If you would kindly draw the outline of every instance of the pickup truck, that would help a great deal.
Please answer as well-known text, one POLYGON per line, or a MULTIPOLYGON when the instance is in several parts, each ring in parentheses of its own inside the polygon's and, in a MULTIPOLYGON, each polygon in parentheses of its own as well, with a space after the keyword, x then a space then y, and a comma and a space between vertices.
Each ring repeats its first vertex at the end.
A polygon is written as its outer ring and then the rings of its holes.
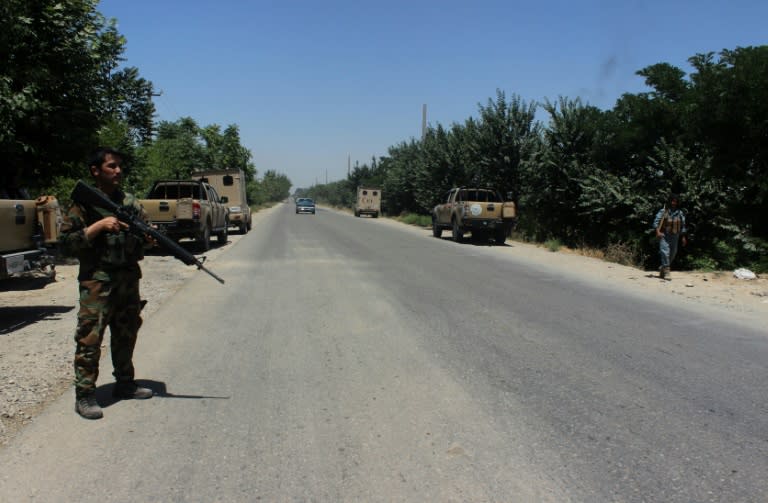
POLYGON ((442 203, 436 205, 432 212, 432 220, 433 236, 440 238, 444 229, 451 229, 454 242, 463 242, 465 232, 471 232, 474 239, 486 239, 491 235, 497 244, 503 244, 516 222, 516 207, 514 202, 505 200, 497 190, 486 188, 477 188, 457 187, 447 192, 442 203))
POLYGON ((194 239, 202 251, 209 251, 211 234, 216 234, 219 244, 226 244, 228 237, 229 218, 226 195, 222 198, 210 184, 199 180, 159 180, 154 183, 146 198, 139 200, 153 225, 157 226, 159 230, 177 241, 184 238, 194 239))
POLYGON ((41 271, 51 279, 55 279, 55 246, 58 240, 58 233, 61 223, 61 212, 57 199, 52 196, 43 196, 31 200, 26 193, 1 189, 0 194, 0 279, 11 277, 27 271, 41 271))

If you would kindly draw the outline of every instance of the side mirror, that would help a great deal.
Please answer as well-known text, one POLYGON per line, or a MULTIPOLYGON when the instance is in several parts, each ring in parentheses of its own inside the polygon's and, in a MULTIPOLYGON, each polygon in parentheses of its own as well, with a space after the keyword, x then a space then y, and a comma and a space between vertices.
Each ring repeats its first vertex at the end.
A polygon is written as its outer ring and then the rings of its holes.
POLYGON ((229 200, 227 196, 221 196, 220 198, 220 202, 223 203, 228 203, 229 200))

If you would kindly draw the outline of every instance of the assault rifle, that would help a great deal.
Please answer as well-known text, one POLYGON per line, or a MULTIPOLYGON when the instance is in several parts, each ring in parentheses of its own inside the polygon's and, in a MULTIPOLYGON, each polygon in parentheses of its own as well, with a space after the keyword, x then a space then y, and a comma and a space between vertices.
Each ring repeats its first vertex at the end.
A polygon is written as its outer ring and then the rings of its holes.
POLYGON ((160 246, 170 252, 173 256, 187 265, 195 265, 198 269, 202 270, 224 285, 225 281, 204 266, 202 261, 198 260, 195 256, 180 246, 174 241, 135 215, 127 208, 118 205, 103 194, 82 181, 78 181, 71 195, 73 201, 87 206, 98 207, 113 213, 118 220, 128 225, 131 233, 144 240, 146 236, 151 237, 160 246))

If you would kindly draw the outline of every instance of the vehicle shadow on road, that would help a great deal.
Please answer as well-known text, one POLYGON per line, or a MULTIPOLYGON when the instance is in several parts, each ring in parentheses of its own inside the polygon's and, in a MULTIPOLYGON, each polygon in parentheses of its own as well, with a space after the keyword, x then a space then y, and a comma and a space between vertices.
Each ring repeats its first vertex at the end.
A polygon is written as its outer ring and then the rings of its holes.
POLYGON ((7 278, 0 280, 0 291, 23 291, 43 289, 50 283, 56 282, 54 272, 52 277, 51 273, 46 274, 40 273, 25 273, 25 275, 23 276, 7 278))
MULTIPOLYGON (((230 396, 222 396, 199 394, 180 394, 169 392, 165 382, 145 379, 137 379, 136 382, 139 386, 148 388, 152 390, 154 395, 153 398, 199 399, 230 399, 230 396)), ((97 387, 96 392, 96 398, 100 405, 106 408, 122 400, 111 396, 114 389, 115 383, 109 383, 97 387)))
MULTIPOLYGON (((506 242, 502 244, 498 244, 494 240, 490 238, 486 239, 479 239, 470 237, 464 237, 464 239, 458 244, 465 245, 469 245, 487 247, 512 247, 512 245, 506 242)), ((444 236, 437 238, 443 241, 447 241, 454 242, 453 238, 450 236, 444 236)))
POLYGON ((6 335, 37 322, 45 320, 60 320, 63 314, 68 312, 75 308, 75 306, 62 306, 40 305, 38 306, 28 306, 0 307, 0 335, 6 335))

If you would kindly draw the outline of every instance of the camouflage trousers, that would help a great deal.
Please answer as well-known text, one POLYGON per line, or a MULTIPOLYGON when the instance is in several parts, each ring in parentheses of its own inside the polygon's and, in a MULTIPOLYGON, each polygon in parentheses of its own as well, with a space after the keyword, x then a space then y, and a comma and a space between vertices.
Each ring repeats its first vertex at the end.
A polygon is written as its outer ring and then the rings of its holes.
POLYGON ((101 355, 101 346, 106 328, 110 328, 110 345, 113 368, 113 374, 118 381, 126 381, 134 379, 133 354, 139 329, 142 323, 140 312, 146 302, 140 300, 139 287, 139 278, 132 272, 114 274, 112 281, 84 280, 79 283, 80 306, 75 337, 76 347, 74 359, 74 382, 77 399, 94 392, 99 372, 99 363, 101 355))

